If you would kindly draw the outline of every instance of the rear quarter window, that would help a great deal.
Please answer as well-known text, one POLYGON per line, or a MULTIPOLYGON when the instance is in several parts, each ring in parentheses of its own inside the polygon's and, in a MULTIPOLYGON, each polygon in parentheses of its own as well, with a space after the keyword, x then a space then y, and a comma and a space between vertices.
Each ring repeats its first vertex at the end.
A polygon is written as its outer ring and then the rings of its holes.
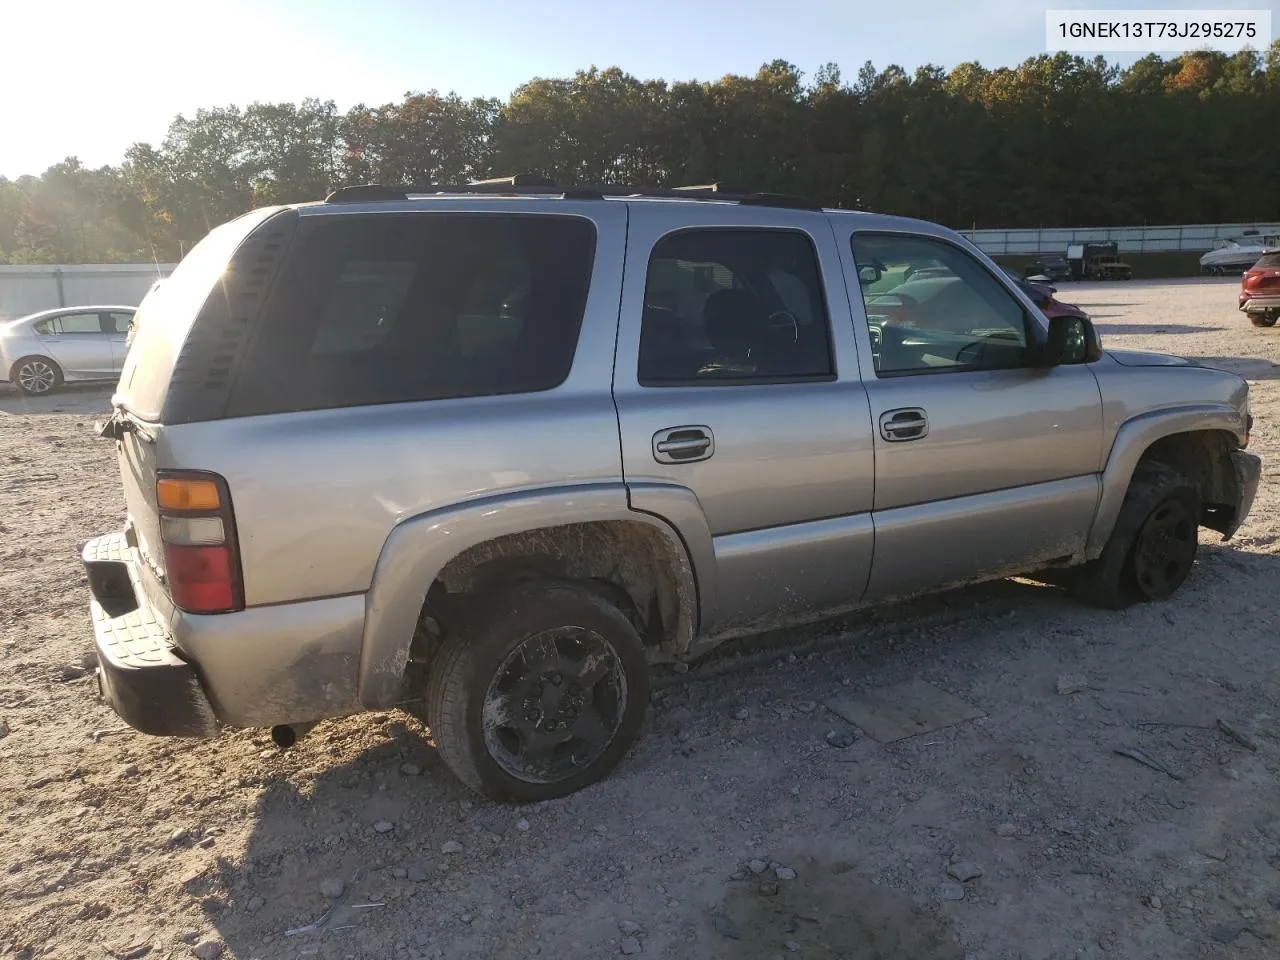
POLYGON ((214 228, 180 262, 170 277, 151 288, 134 315, 134 337, 122 371, 117 394, 124 406, 144 419, 158 419, 166 398, 178 356, 197 318, 206 302, 217 289, 232 256, 244 239, 273 214, 275 208, 263 208, 214 228))
POLYGON ((425 213, 407 215, 317 216, 303 219, 290 256, 276 280, 230 398, 228 414, 234 416, 400 402, 544 391, 565 381, 575 353, 594 258, 595 226, 580 217, 425 213))

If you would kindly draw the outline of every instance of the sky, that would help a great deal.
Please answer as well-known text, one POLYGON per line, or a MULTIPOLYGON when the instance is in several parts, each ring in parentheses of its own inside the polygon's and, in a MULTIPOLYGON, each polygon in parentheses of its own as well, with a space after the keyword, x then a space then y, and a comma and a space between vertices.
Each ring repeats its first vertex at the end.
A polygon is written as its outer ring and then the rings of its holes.
MULTIPOLYGON (((202 107, 317 98, 348 106, 389 102, 409 91, 455 91, 463 96, 504 96, 533 77, 567 76, 581 68, 617 66, 641 78, 714 80, 728 73, 753 73, 761 64, 781 57, 811 76, 824 62, 837 62, 849 81, 867 59, 880 68, 895 63, 910 71, 927 62, 949 67, 974 59, 989 67, 1011 65, 1045 51, 1045 9, 1275 8, 1278 0, 913 0, 650 0, 622 5, 604 0, 487 0, 471 4, 407 0, 0 0, 0 176, 35 175, 72 154, 88 166, 119 163, 130 143, 161 141, 171 119, 202 107)), ((1134 57, 1111 57, 1123 65, 1134 57)))

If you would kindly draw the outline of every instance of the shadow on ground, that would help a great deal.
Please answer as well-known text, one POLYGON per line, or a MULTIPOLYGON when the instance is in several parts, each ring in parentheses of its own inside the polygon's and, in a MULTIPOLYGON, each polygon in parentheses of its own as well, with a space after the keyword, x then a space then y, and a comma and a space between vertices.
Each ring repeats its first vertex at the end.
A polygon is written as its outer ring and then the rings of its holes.
POLYGON ((753 960, 770 960, 793 952, 805 957, 844 958, 848 960, 958 960, 964 955, 944 921, 913 903, 912 899, 899 891, 876 885, 860 875, 851 862, 824 862, 814 859, 796 880, 784 884, 777 895, 761 895, 760 886, 772 893, 772 887, 753 878, 732 883, 723 901, 716 905, 685 956, 753 960))
MULTIPOLYGON (((641 923, 642 956, 758 960, 791 955, 852 960, 958 960, 965 955, 943 909, 897 882, 875 882, 865 826, 825 832, 811 829, 828 815, 824 808, 799 799, 788 820, 768 827, 766 809, 789 802, 779 783, 716 769, 714 756, 730 747, 702 747, 674 736, 691 718, 677 719, 663 695, 651 730, 611 779, 563 800, 520 808, 478 800, 444 768, 422 727, 395 714, 320 726, 281 760, 266 752, 258 776, 243 776, 226 788, 263 787, 262 794, 242 811, 254 826, 241 862, 219 858, 185 883, 233 957, 515 960, 537 955, 571 958, 620 955, 629 917, 641 923), (734 865, 735 851, 759 836, 761 854, 796 868, 796 876, 779 882, 734 865), (765 821, 738 824, 745 810, 765 821), (743 803, 743 792, 759 797, 755 806, 743 803)), ((1131 615, 1100 614, 1071 602, 1062 591, 1028 580, 1000 581, 866 612, 799 631, 781 631, 722 647, 734 678, 702 683, 717 675, 717 657, 706 658, 680 679, 716 742, 733 735, 725 713, 742 683, 773 687, 775 673, 750 673, 752 655, 785 662, 787 645, 799 652, 855 640, 842 669, 881 682, 916 676, 924 667, 961 654, 987 685, 1041 643, 1044 629, 1080 656, 1079 669, 1090 670, 1145 617, 1156 616, 1171 629, 1224 586, 1271 580, 1277 558, 1237 552, 1231 545, 1204 544, 1184 602, 1137 607, 1131 615), (1012 618, 1022 625, 1020 637, 992 626, 1012 618)), ((899 749, 870 747, 860 766, 840 767, 825 754, 809 774, 814 782, 844 779, 860 768, 867 804, 889 791, 899 749)), ((1179 722, 1221 714, 1217 683, 1175 690, 1179 722)), ((906 828, 890 842, 911 877, 918 877, 937 856, 906 828)), ((1015 750, 1017 739, 1039 730, 1024 716, 988 744, 979 731, 966 736, 983 755, 1015 750)), ((1218 759, 1183 752, 1183 774, 1218 770, 1218 759)), ((1142 696, 1147 719, 1162 717, 1149 692, 1116 688, 1109 697, 1142 696)), ((758 756, 787 746, 786 732, 769 727, 758 756)), ((962 814, 951 796, 922 823, 962 814)), ((1030 777, 1025 756, 1012 766, 1030 777)), ((1006 704, 999 725, 1014 716, 1006 704)), ((1046 802, 1036 793, 1018 802, 1046 802)))
POLYGON ((21 415, 62 414, 79 415, 110 412, 110 399, 114 386, 98 383, 88 384, 68 384, 50 393, 38 396, 28 396, 10 384, 0 384, 0 415, 21 415))
MULTIPOLYGON (((746 869, 701 884, 676 861, 659 865, 664 887, 640 871, 625 874, 638 892, 617 894, 627 840, 608 848, 601 833, 571 826, 578 809, 574 797, 532 809, 484 802, 465 790, 443 766, 419 729, 392 722, 392 739, 360 754, 354 761, 320 769, 312 783, 272 778, 251 813, 255 828, 241 865, 220 857, 208 870, 188 879, 183 892, 198 899, 231 957, 254 958, 375 956, 382 958, 526 958, 534 954, 570 958, 618 954, 627 930, 619 928, 619 916, 645 918, 644 952, 652 956, 722 960, 766 960, 799 949, 807 956, 867 960, 959 960, 964 955, 946 921, 902 891, 875 884, 848 862, 830 862, 822 837, 795 838, 786 859, 798 869, 795 878, 778 883, 771 868, 756 876, 746 869), (645 900, 657 886, 657 904, 630 911, 618 901, 645 900), (531 831, 512 826, 524 815, 540 824, 531 831), (667 899, 661 923, 648 918, 667 899), (405 763, 415 764, 421 775, 403 776, 405 763), (442 853, 449 842, 462 845, 453 856, 442 853)), ((683 834, 666 837, 663 843, 694 852, 711 838, 683 834)), ((654 801, 697 807, 697 797, 666 796, 654 801)))
MULTIPOLYGON (((186 884, 233 957, 277 957, 528 958, 534 944, 544 956, 585 957, 620 953, 619 919, 634 916, 645 921, 645 956, 755 960, 789 955, 791 943, 809 956, 866 960, 959 960, 964 954, 942 915, 906 891, 874 882, 850 863, 835 861, 829 837, 796 834, 771 853, 797 869, 797 879, 781 883, 727 866, 717 849, 731 830, 732 804, 716 829, 703 822, 711 797, 660 789, 673 764, 648 754, 670 739, 667 703, 653 708, 640 749, 615 776, 579 795, 532 808, 507 806, 478 799, 444 767, 422 726, 398 713, 319 727, 281 760, 264 751, 263 776, 242 778, 239 785, 266 788, 246 817, 255 825, 241 864, 221 859, 186 884), (325 881, 342 881, 339 899, 326 897, 325 881), (285 763, 305 767, 282 777, 272 770, 285 763), (581 819, 611 811, 605 824, 581 819), (655 791, 640 801, 635 789, 655 791), (461 853, 444 853, 455 842, 461 853)), ((992 617, 1075 606, 1061 591, 1035 582, 1010 579, 918 599, 792 630, 777 631, 725 644, 683 676, 665 675, 655 686, 705 690, 698 698, 718 697, 716 677, 748 674, 754 662, 844 645, 858 674, 904 669, 903 638, 931 627, 968 621, 963 633, 982 644, 992 617)))

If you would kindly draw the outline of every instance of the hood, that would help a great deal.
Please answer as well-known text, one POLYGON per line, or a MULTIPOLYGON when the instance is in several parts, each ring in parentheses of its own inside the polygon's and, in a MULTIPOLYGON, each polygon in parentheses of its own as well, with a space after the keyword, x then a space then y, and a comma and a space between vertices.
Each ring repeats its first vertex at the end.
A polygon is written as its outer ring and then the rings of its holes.
POLYGON ((1106 348, 1105 352, 1120 364, 1131 367, 1174 366, 1202 366, 1199 362, 1192 359, 1151 352, 1130 350, 1119 350, 1106 348))

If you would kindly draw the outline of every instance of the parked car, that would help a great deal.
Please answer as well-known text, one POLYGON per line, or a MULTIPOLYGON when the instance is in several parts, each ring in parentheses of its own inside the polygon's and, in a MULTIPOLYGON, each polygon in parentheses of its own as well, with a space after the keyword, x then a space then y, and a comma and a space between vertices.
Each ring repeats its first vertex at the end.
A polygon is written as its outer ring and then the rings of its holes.
POLYGON ((347 187, 320 203, 259 209, 211 231, 144 307, 103 435, 116 444, 127 506, 126 526, 84 546, 101 689, 117 714, 147 734, 213 736, 223 727, 268 727, 284 747, 321 718, 402 707, 425 717, 443 760, 472 789, 522 802, 565 795, 607 775, 637 738, 647 706, 651 664, 689 661, 729 638, 963 584, 1031 572, 1065 578, 1077 594, 1107 608, 1170 597, 1193 569, 1200 525, 1231 536, 1250 512, 1261 464, 1249 451, 1249 386, 1240 376, 1169 356, 1103 348, 1087 317, 1043 315, 988 257, 952 230, 915 220, 819 208, 791 198, 710 190, 568 189, 534 178, 445 188, 347 187))
POLYGON ((1064 282, 1071 279, 1069 263, 1065 257, 1057 256, 1046 256, 1033 261, 1025 266, 1023 272, 1023 278, 1027 279, 1037 276, 1044 276, 1051 282, 1064 282))
POLYGON ((135 307, 115 305, 69 307, 45 311, 0 324, 0 379, 15 383, 25 394, 39 395, 56 389, 65 382, 115 379, 121 371, 126 353, 126 336, 135 313, 135 307))
POLYGON ((1254 326, 1265 327, 1274 326, 1280 318, 1280 248, 1266 253, 1242 275, 1241 286, 1238 302, 1239 309, 1244 311, 1254 326))
POLYGON ((1057 287, 1024 279, 1007 267, 1004 272, 1040 310, 1048 319, 1057 316, 1072 316, 1089 319, 1088 314, 1078 306, 1061 302, 1054 297, 1057 287))
MULTIPOLYGON (((136 315, 133 321, 131 319, 127 332, 125 344, 126 344, 126 351, 131 348, 133 340, 136 334, 136 315)), ((145 303, 147 297, 153 297, 162 286, 165 280, 160 279, 153 282, 147 293, 142 300, 145 303)))

